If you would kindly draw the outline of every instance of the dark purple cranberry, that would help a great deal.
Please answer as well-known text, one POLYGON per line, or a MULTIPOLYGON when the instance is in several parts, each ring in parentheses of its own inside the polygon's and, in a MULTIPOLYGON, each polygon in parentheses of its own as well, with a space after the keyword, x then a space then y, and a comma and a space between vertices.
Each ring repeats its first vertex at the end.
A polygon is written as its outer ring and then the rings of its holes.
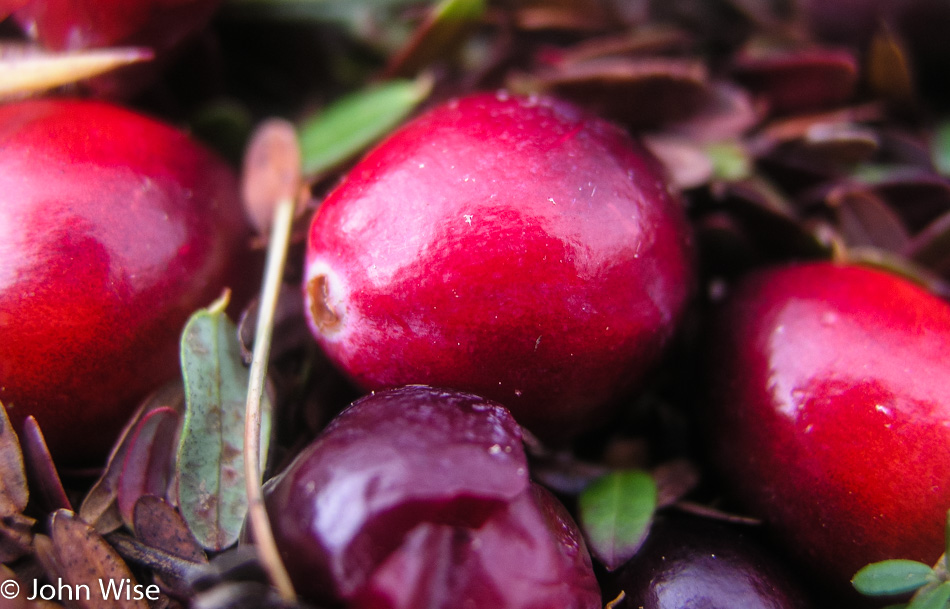
POLYGON ((777 559, 755 539, 750 530, 707 519, 679 515, 662 517, 657 519, 643 548, 616 573, 607 594, 612 599, 623 590, 626 596, 616 609, 806 609, 813 606, 798 583, 777 559))
POLYGON ((350 405, 267 489, 266 503, 272 519, 277 542, 299 593, 312 601, 328 603, 345 602, 354 607, 390 608, 479 606, 500 609, 594 609, 600 607, 600 596, 587 551, 572 520, 554 498, 529 483, 520 429, 504 407, 474 395, 417 385, 370 395, 350 405))

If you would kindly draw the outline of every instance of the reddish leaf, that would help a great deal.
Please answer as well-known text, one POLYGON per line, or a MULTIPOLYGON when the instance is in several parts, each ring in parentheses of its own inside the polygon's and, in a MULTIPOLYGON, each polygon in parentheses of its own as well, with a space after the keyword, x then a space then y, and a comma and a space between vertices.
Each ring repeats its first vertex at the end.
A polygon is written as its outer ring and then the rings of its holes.
POLYGON ((123 523, 116 503, 117 491, 126 456, 133 437, 133 432, 145 415, 153 410, 170 406, 178 412, 182 411, 184 399, 182 384, 179 380, 164 386, 148 397, 123 430, 120 435, 109 457, 104 471, 83 500, 79 513, 81 518, 92 525, 102 534, 118 529, 123 523))
POLYGON ((632 127, 642 128, 682 119, 695 113, 704 103, 708 90, 708 75, 704 63, 694 60, 659 58, 605 58, 565 66, 561 69, 544 71, 524 78, 521 82, 514 81, 509 84, 513 90, 538 90, 569 99, 599 114, 613 119, 632 127))
POLYGON ((849 51, 824 48, 794 50, 770 50, 763 53, 746 52, 735 59, 733 70, 737 80, 765 98, 774 112, 782 114, 817 110, 846 102, 852 95, 858 76, 856 59, 849 51))
POLYGON ((904 251, 910 238, 900 219, 884 201, 869 190, 853 188, 851 189, 835 189, 827 196, 827 203, 836 211, 843 236, 848 244, 854 246, 870 246, 895 252, 904 251))
POLYGON ((174 467, 174 455, 177 447, 176 436, 179 420, 179 413, 170 406, 149 411, 141 420, 136 427, 129 444, 118 483, 116 502, 123 520, 131 528, 133 524, 133 511, 139 498, 145 496, 165 497, 174 467))
POLYGON ((34 417, 30 416, 24 421, 22 434, 23 450, 28 478, 34 493, 34 498, 44 511, 52 512, 59 509, 71 510, 71 504, 67 496, 41 430, 34 417))
POLYGON ((675 504, 696 487, 700 479, 700 475, 695 465, 686 460, 676 460, 661 465, 651 471, 657 486, 657 509, 675 504))
POLYGON ((382 78, 412 77, 437 59, 451 57, 459 48, 482 18, 486 2, 482 0, 443 0, 431 8, 422 24, 418 27, 407 44, 391 58, 382 78))
POLYGON ((0 520, 0 563, 11 563, 17 559, 32 553, 33 531, 35 520, 21 514, 14 514, 0 520))

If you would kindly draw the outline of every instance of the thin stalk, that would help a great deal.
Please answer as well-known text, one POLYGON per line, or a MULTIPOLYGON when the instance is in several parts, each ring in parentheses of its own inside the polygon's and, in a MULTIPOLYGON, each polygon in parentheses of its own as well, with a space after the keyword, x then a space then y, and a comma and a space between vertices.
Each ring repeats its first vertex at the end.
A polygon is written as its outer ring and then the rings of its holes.
POLYGON ((248 502, 248 516, 253 536, 263 568, 283 599, 292 602, 297 598, 288 573, 280 557, 263 501, 260 446, 261 424, 261 406, 265 385, 268 358, 270 351, 277 300, 286 260, 294 211, 294 200, 282 199, 275 209, 267 257, 264 279, 259 307, 246 406, 244 446, 245 483, 248 502))

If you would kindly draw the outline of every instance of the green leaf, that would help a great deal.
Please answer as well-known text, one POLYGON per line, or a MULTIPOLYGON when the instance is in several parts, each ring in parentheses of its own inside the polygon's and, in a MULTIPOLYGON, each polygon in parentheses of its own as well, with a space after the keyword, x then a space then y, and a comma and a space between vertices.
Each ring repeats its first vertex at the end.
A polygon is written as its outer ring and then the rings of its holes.
POLYGON ((870 596, 888 596, 911 592, 930 582, 933 570, 930 566, 916 561, 899 559, 872 563, 859 570, 851 581, 857 592, 870 596))
MULTIPOLYGON (((243 364, 235 326, 224 313, 227 303, 226 297, 193 315, 184 329, 181 344, 181 361, 185 386, 186 406, 178 450, 176 471, 180 511, 189 528, 205 549, 219 551, 236 542, 247 511, 247 502, 244 481, 243 444, 246 398, 249 375, 243 364)), ((262 409, 262 460, 267 453, 272 408, 266 394, 262 409)))
POLYGON ((650 474, 639 470, 628 470, 611 473, 598 479, 586 488, 579 498, 579 521, 593 554, 610 570, 616 569, 634 555, 646 539, 657 503, 657 486, 650 474))
POLYGON ((482 17, 485 10, 485 0, 443 0, 432 8, 429 16, 417 30, 407 45, 394 58, 386 72, 388 76, 411 76, 439 58, 450 56, 465 42, 469 33, 482 17))
POLYGON ((706 154, 713 166, 713 175, 718 179, 728 181, 737 181, 748 177, 752 174, 751 162, 745 149, 736 142, 718 142, 708 145, 705 149, 706 154))
POLYGON ((421 76, 413 80, 395 80, 371 87, 345 97, 323 110, 315 116, 304 121, 299 130, 303 172, 309 175, 325 172, 359 153, 399 125, 430 92, 433 84, 431 76, 421 76))
POLYGON ((946 176, 950 176, 950 119, 939 125, 934 133, 931 148, 932 158, 935 166, 940 173, 946 176))
POLYGON ((259 20, 275 20, 325 22, 340 24, 348 24, 365 17, 372 12, 406 6, 417 0, 228 0, 222 10, 225 16, 259 20))
POLYGON ((945 582, 934 588, 922 591, 914 596, 910 603, 907 605, 907 609, 946 609, 950 603, 950 582, 945 582))

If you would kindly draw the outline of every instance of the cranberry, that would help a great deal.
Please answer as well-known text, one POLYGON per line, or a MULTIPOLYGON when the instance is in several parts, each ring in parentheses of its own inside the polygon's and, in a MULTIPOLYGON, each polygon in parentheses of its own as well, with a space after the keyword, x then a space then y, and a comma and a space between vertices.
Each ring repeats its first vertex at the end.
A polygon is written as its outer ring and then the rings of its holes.
POLYGON ((950 306, 914 284, 879 270, 828 263, 810 263, 761 271, 738 284, 718 314, 712 333, 708 373, 711 379, 714 454, 740 502, 777 532, 794 552, 822 575, 844 588, 857 569, 870 562, 903 557, 933 563, 942 551, 947 510, 950 506, 950 362, 950 306))
POLYGON ((5 202, 0 209, 0 391, 0 397, 16 423, 33 414, 39 421, 55 455, 82 460, 104 453, 140 397, 178 372, 178 337, 188 316, 220 295, 246 232, 234 174, 221 161, 173 128, 114 106, 91 102, 42 100, 0 106, 0 186, 5 202))
POLYGON ((618 594, 622 590, 625 596, 616 609, 680 609, 684 607, 700 607, 707 609, 802 609, 813 606, 800 584, 782 563, 748 531, 724 523, 693 517, 667 515, 657 519, 653 524, 647 541, 634 558, 627 562, 612 578, 611 588, 618 594))
POLYGON ((519 427, 503 407, 473 395, 418 386, 380 392, 352 403, 265 491, 278 545, 298 590, 312 600, 331 603, 344 600, 356 607, 429 607, 490 606, 500 608, 599 608, 600 597, 589 557, 574 523, 552 496, 529 483, 519 427))
POLYGON ((50 50, 76 50, 120 46, 144 46, 153 50, 158 59, 158 64, 152 63, 127 67, 112 75, 93 80, 90 87, 100 95, 115 97, 128 97, 154 80, 167 60, 167 55, 206 26, 220 4, 220 0, 19 0, 10 6, 14 19, 26 33, 50 50))
POLYGON ((357 164, 316 213, 309 236, 306 292, 311 328, 332 359, 359 384, 368 390, 420 382, 474 392, 504 403, 522 424, 549 438, 567 437, 595 424, 615 397, 643 383, 672 337, 683 312, 692 281, 691 240, 680 201, 670 193, 655 160, 617 128, 560 101, 481 93, 442 105, 404 126, 357 164))
POLYGON ((132 44, 152 46, 159 50, 166 50, 205 25, 219 5, 221 0, 139 0, 135 2, 124 0, 25 0, 15 12, 15 18, 28 33, 35 37, 46 47, 58 50, 71 50, 132 44))

